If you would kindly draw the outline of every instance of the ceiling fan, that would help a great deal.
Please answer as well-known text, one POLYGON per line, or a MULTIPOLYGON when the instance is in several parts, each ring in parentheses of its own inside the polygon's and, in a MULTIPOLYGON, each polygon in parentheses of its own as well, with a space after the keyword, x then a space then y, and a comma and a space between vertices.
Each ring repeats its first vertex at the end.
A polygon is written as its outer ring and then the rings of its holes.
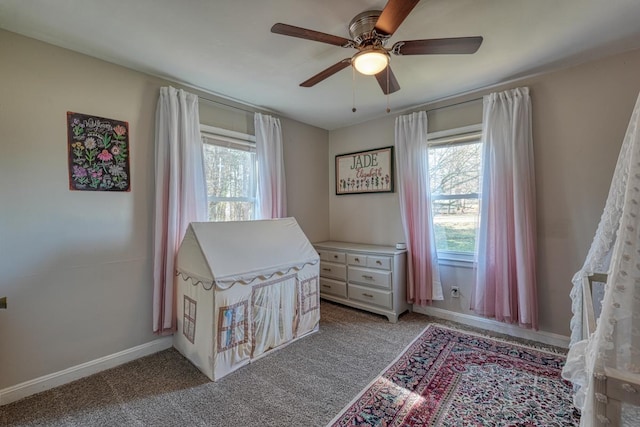
POLYGON ((375 76, 384 93, 389 94, 397 91, 401 88, 389 65, 391 52, 395 55, 456 54, 471 54, 477 51, 483 40, 481 36, 397 41, 390 49, 385 46, 389 39, 417 4, 420 0, 389 0, 382 11, 376 10, 362 12, 352 19, 349 26, 350 39, 277 22, 270 30, 274 33, 311 40, 347 48, 354 48, 359 51, 352 57, 344 59, 299 84, 303 87, 311 87, 350 65, 362 74, 375 76))

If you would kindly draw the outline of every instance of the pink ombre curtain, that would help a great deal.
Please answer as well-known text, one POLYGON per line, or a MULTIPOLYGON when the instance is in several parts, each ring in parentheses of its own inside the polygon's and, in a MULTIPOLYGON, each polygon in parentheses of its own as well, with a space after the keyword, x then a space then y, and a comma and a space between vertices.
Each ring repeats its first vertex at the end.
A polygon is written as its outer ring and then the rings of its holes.
POLYGON ((282 133, 279 119, 265 114, 255 113, 254 119, 256 140, 256 153, 258 165, 258 183, 256 215, 256 219, 263 219, 282 218, 286 217, 286 198, 285 175, 283 154, 282 133))
POLYGON ((475 290, 472 296, 472 309, 478 314, 508 323, 517 323, 524 327, 538 329, 536 278, 536 235, 535 184, 531 115, 531 105, 528 88, 524 87, 499 93, 493 93, 484 97, 483 124, 483 167, 480 212, 480 226, 478 240, 478 261, 475 290))
POLYGON ((160 334, 168 334, 174 332, 176 323, 174 297, 175 259, 180 244, 190 222, 207 220, 207 200, 204 169, 202 142, 200 138, 198 96, 170 87, 161 87, 156 112, 155 157, 155 208, 153 276, 154 284, 153 307, 153 332, 160 334))
POLYGON ((408 252, 407 273, 407 302, 422 305, 428 304, 433 300, 442 300, 443 296, 438 267, 431 207, 427 145, 427 113, 423 111, 395 118, 395 153, 401 216, 408 252))

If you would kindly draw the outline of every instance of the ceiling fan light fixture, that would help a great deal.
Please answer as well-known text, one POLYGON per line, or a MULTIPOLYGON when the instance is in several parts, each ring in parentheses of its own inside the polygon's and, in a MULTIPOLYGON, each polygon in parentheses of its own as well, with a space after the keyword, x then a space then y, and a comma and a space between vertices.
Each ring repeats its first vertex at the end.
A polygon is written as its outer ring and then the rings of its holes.
POLYGON ((352 58, 352 63, 356 70, 362 74, 367 75, 373 75, 377 74, 386 68, 389 64, 389 54, 384 48, 373 48, 369 49, 366 49, 359 52, 352 58))
POLYGON ((432 39, 420 39, 395 42, 391 48, 385 47, 398 28, 421 0, 388 0, 382 10, 367 10, 355 16, 349 24, 350 39, 308 29, 280 23, 274 24, 271 29, 272 33, 324 43, 345 48, 354 48, 358 50, 356 54, 342 60, 301 83, 300 87, 312 87, 351 65, 354 78, 356 71, 365 75, 374 75, 383 93, 387 95, 401 89, 390 65, 390 54, 398 55, 469 54, 475 53, 483 42, 483 36, 455 37, 432 39))

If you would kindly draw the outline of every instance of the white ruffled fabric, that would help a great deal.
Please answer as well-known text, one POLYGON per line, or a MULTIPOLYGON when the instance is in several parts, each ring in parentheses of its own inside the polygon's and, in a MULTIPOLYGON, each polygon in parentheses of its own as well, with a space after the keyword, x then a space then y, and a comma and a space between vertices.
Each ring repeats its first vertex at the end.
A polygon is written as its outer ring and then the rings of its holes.
MULTIPOLYGON (((573 278, 573 288, 571 292, 573 316, 571 323, 571 346, 563 372, 563 377, 573 382, 577 389, 574 399, 575 405, 582 410, 581 426, 592 426, 596 398, 594 391, 594 376, 604 375, 604 366, 640 375, 640 128, 640 95, 635 106, 619 156, 606 204, 593 242, 583 267, 573 278), (602 311, 598 320, 596 330, 588 339, 582 341, 582 279, 596 272, 607 272, 608 278, 602 303, 602 311)), ((640 408, 623 404, 622 411, 623 426, 640 426, 640 408)))

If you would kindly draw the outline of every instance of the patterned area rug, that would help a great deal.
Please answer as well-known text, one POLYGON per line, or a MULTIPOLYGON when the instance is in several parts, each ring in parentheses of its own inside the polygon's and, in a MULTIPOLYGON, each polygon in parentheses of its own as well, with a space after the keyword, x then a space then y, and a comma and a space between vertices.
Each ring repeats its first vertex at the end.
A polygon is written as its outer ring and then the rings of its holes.
POLYGON ((564 356, 431 324, 403 353, 329 424, 333 426, 571 426, 579 425, 579 417, 573 410, 570 384, 562 380, 560 375, 564 360, 564 356))

